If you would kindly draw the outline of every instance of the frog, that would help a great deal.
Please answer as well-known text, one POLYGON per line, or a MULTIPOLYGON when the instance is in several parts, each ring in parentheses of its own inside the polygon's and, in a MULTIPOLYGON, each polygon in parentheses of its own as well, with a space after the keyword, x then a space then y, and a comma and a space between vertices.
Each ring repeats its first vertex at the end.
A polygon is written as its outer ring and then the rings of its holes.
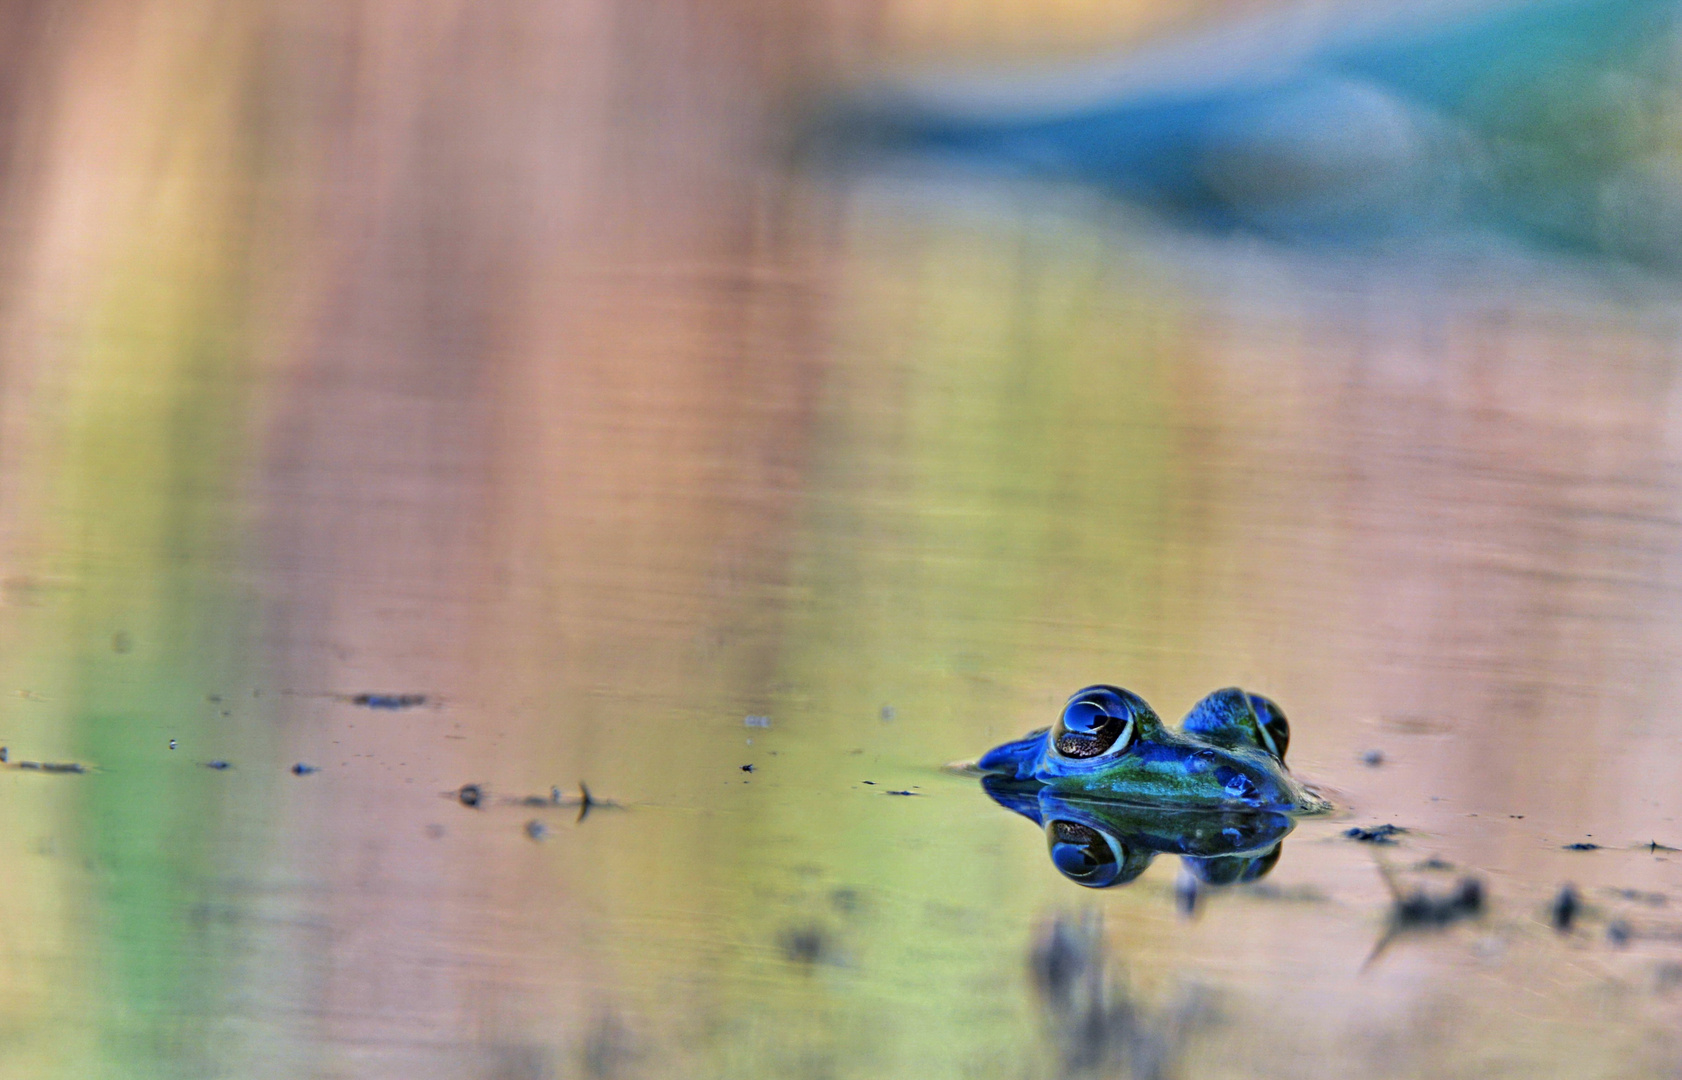
POLYGON ((998 804, 1029 819, 1044 830, 1051 862, 1062 875, 1079 885, 1095 889, 1125 885, 1139 877, 1160 853, 1178 854, 1187 872, 1203 884, 1219 886, 1255 881, 1271 871, 1281 856, 1283 839, 1296 825, 1289 814, 1266 810, 1151 807, 1117 801, 1056 794, 1049 786, 1031 787, 995 774, 982 777, 983 790, 998 804))
POLYGON ((1297 815, 1323 813, 1331 805, 1296 779, 1284 763, 1290 740, 1289 724, 1281 707, 1269 698, 1233 686, 1214 691, 1195 704, 1176 730, 1171 730, 1139 695, 1115 685, 1099 684, 1082 688, 1069 698, 1055 724, 989 750, 975 764, 975 770, 996 783, 1046 789, 1058 797, 1121 802, 1164 809, 1261 811, 1297 815))

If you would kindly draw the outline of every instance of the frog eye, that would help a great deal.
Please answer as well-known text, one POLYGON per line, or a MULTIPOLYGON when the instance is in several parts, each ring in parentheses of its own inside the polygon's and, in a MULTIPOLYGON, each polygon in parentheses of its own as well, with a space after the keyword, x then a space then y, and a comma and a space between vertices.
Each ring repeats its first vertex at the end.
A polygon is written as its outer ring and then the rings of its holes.
POLYGON ((1093 686, 1077 692, 1068 702, 1051 732, 1053 746, 1064 757, 1087 760, 1106 754, 1118 754, 1126 750, 1135 737, 1137 725, 1134 710, 1129 701, 1132 695, 1111 686, 1093 686))
POLYGON ((1125 851, 1109 836, 1086 825, 1064 820, 1053 820, 1046 825, 1046 832, 1050 857, 1060 872, 1077 883, 1092 888, 1102 888, 1115 883, 1127 861, 1125 851))
POLYGON ((1256 715, 1263 747, 1283 764, 1290 740, 1289 725, 1283 712, 1275 702, 1259 694, 1247 694, 1249 701, 1256 715))

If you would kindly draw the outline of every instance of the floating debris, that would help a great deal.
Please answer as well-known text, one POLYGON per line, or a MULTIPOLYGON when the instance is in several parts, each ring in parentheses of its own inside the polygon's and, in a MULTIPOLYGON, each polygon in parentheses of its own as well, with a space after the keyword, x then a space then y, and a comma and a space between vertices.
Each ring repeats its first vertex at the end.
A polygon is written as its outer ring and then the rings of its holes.
POLYGON ((622 805, 614 801, 596 798, 586 784, 580 781, 578 794, 574 796, 563 795, 558 786, 552 786, 548 796, 530 795, 517 799, 505 800, 505 804, 517 805, 530 808, 551 807, 577 807, 579 811, 575 822, 582 823, 593 809, 624 809, 622 805))
POLYGON ((1361 758, 1362 763, 1369 767, 1378 767, 1383 765, 1385 760, 1385 756, 1382 750, 1374 749, 1364 753, 1361 758))
POLYGON ((171 738, 168 742, 168 749, 173 750, 177 749, 177 739, 171 738))
POLYGON ((1042 932, 1029 957, 1029 969, 1043 1017, 1060 1059, 1058 1075, 1157 1078, 1180 1075, 1179 1060, 1195 1034, 1215 1021, 1214 1009, 1206 993, 1193 985, 1172 1001, 1156 1007, 1136 995, 1123 974, 1111 968, 1101 917, 1089 911, 1078 917, 1060 916, 1042 932))
POLYGON ((770 717, 762 715, 749 715, 744 718, 744 726, 750 728, 767 729, 771 727, 771 721, 770 717))
POLYGON ((1592 851, 1601 849, 1601 845, 1591 842, 1577 842, 1562 846, 1564 850, 1577 851, 1592 851))
POLYGON ((9 748, 0 745, 0 765, 9 761, 9 748))
POLYGON ((203 763, 206 768, 218 771, 223 771, 232 768, 231 763, 225 760, 220 759, 216 759, 203 763))
POLYGON ((359 693, 349 699, 352 704, 372 709, 387 710, 401 710, 420 706, 426 704, 428 697, 424 694, 415 694, 359 693))
POLYGON ((1434 896, 1421 889, 1403 893, 1389 867, 1379 861, 1378 869, 1392 897, 1392 905, 1386 930, 1363 965, 1362 971, 1368 969, 1395 939, 1403 934, 1416 931, 1442 929, 1462 920, 1479 916, 1484 908, 1484 894, 1482 880, 1472 874, 1462 877, 1452 892, 1445 896, 1434 896))
POLYGON ((478 784, 470 783, 464 785, 456 791, 456 796, 462 805, 472 808, 480 807, 484 797, 483 788, 478 784))
POLYGON ((1346 830, 1343 835, 1359 842, 1381 845, 1391 845, 1395 843, 1394 836, 1406 833, 1406 829, 1390 824, 1385 824, 1372 828, 1352 827, 1346 830))
POLYGON ((22 770, 59 774, 82 774, 89 771, 87 767, 80 763, 70 762, 41 762, 25 760, 17 762, 15 767, 22 770))
POLYGON ((529 838, 535 841, 543 841, 549 834, 549 827, 539 819, 532 819, 525 824, 524 829, 529 838))
POLYGON ((884 793, 893 796, 920 796, 922 793, 910 790, 888 790, 884 793))
POLYGON ((755 771, 755 766, 751 763, 740 766, 740 771, 747 773, 751 773, 755 771))
POLYGON ((1582 906, 1580 898, 1573 885, 1568 883, 1561 888, 1550 909, 1552 925, 1557 932, 1569 933, 1582 906))
POLYGON ((293 765, 290 770, 294 775, 301 776, 309 775, 320 771, 319 767, 307 764, 302 762, 298 762, 293 765))
POLYGON ((1677 848, 1658 843, 1655 839, 1649 843, 1649 853, 1656 853, 1660 851, 1671 852, 1682 850, 1677 848))

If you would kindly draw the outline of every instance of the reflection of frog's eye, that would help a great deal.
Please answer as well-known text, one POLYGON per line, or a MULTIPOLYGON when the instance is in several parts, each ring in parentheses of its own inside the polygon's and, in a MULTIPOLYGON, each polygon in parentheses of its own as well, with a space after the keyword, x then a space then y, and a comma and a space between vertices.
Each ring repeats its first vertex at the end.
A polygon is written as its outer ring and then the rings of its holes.
POLYGON ((1136 727, 1133 709, 1117 689, 1105 686, 1096 686, 1080 691, 1070 699, 1052 730, 1052 738, 1055 748, 1065 757, 1086 759, 1109 753, 1121 753, 1132 742, 1136 727))
POLYGON ((1061 873, 1079 884, 1094 888, 1102 888, 1115 882, 1125 862, 1126 854, 1112 838, 1088 826, 1070 821, 1054 820, 1047 824, 1046 830, 1051 859, 1061 873))
POLYGON ((1290 738, 1289 725, 1283 712, 1278 705, 1269 699, 1257 694, 1249 694, 1248 697, 1257 717, 1263 747, 1281 762, 1285 760, 1290 738))

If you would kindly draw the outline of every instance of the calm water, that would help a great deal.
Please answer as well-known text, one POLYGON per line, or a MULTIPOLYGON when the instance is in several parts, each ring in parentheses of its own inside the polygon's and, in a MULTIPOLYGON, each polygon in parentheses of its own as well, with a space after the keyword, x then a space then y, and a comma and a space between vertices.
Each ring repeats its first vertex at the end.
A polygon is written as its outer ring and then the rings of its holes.
POLYGON ((634 29, 608 4, 544 16, 496 3, 483 21, 372 4, 364 25, 311 9, 159 4, 90 12, 41 64, 43 88, 8 128, 27 163, 6 202, 6 348, 0 375, 0 738, 12 761, 85 762, 85 775, 0 770, 0 1075, 22 1077, 1670 1077, 1682 1073, 1682 719, 1682 285, 1611 263, 1488 250, 1352 255, 1176 235, 1074 194, 783 174, 753 154, 762 80, 809 59, 810 29, 771 20, 747 75, 718 17, 670 14, 634 29), (1295 829, 1271 875, 1179 911, 1171 856, 1122 889, 1086 891, 1055 872, 1041 832, 941 766, 1049 722, 1072 689, 1120 682, 1175 717, 1206 691, 1234 683, 1274 696, 1293 719, 1292 764, 1340 807, 1295 829), (1436 896, 1475 873, 1488 898, 1482 917, 1392 939, 1383 865, 1436 896), (1052 945, 1085 964, 1071 990, 1042 982, 1052 945), (1569 934, 1551 926, 1550 905, 1569 881, 1584 903, 1569 934), (1342 831, 1389 822, 1408 830, 1390 847, 1354 843, 1342 831), (520 806, 586 784, 602 807, 520 806), (403 710, 358 705, 364 692, 426 695, 403 710), (672 69, 649 70, 677 39, 704 43, 672 69), (426 65, 448 64, 464 90, 440 98, 426 65))

